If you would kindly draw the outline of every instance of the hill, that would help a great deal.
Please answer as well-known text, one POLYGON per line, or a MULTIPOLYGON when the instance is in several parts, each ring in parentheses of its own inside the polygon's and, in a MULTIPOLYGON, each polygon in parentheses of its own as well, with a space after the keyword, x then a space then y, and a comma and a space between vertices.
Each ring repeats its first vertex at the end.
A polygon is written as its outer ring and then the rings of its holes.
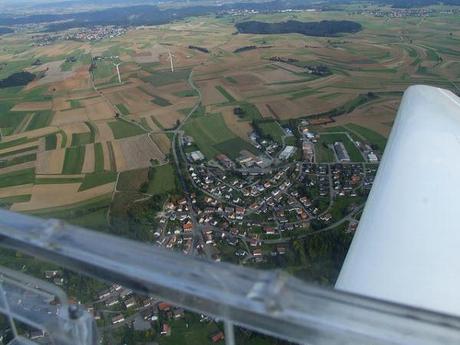
POLYGON ((6 27, 0 27, 0 36, 6 34, 15 32, 13 31, 15 30, 6 27))
POLYGON ((362 28, 361 24, 351 21, 346 20, 336 21, 331 21, 325 20, 318 22, 303 22, 291 20, 286 22, 274 23, 268 23, 256 21, 250 21, 238 23, 235 26, 240 33, 263 34, 276 34, 297 33, 310 36, 320 36, 324 37, 335 36, 341 33, 354 33, 360 31, 362 28))

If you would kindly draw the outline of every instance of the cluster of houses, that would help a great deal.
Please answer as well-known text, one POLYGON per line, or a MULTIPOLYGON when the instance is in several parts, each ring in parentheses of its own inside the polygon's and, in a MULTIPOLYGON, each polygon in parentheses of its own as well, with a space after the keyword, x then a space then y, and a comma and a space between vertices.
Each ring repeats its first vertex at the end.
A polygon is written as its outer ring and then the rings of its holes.
POLYGON ((97 26, 95 27, 81 28, 77 30, 69 31, 64 37, 65 40, 82 41, 97 41, 105 39, 110 39, 124 35, 128 29, 123 27, 109 26, 97 26))

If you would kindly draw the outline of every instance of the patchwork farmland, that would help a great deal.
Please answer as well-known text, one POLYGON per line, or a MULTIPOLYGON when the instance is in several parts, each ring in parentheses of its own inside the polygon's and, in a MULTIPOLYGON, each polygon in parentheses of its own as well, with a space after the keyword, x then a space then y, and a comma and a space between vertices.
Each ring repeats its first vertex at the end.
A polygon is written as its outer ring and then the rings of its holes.
MULTIPOLYGON (((126 35, 93 43, 61 41, 42 47, 32 47, 32 34, 24 33, 4 36, 0 53, 0 79, 23 69, 41 76, 26 86, 0 89, 0 196, 12 209, 30 212, 61 212, 61 207, 81 209, 88 205, 108 207, 117 189, 118 175, 127 176, 131 171, 144 172, 132 175, 144 181, 146 168, 165 166, 157 176, 165 176, 171 172, 171 139, 176 128, 181 128, 181 135, 191 136, 195 143, 186 151, 200 150, 208 160, 223 152, 233 160, 244 150, 260 155, 248 136, 257 126, 263 136, 270 137, 281 146, 285 141, 284 126, 301 119, 332 120, 323 129, 342 127, 354 135, 365 138, 383 147, 392 125, 402 92, 410 85, 423 83, 456 90, 460 76, 458 72, 458 38, 442 29, 452 18, 438 14, 424 18, 371 18, 347 11, 325 12, 272 13, 269 20, 280 21, 296 18, 305 21, 345 18, 363 24, 363 31, 332 38, 304 36, 295 34, 281 35, 234 34, 233 18, 208 16, 137 30, 128 30, 126 35), (189 44, 209 49, 209 55, 189 49, 189 44), (175 72, 170 69, 169 50, 174 58, 175 72), (121 70, 119 81, 116 66, 121 70), (194 113, 189 113, 199 104, 194 113)), ((336 139, 339 134, 325 134, 322 139, 326 145, 336 139)), ((154 195, 156 186, 161 186, 157 181, 148 186, 147 192, 154 195)), ((253 14, 251 20, 267 20, 264 14, 253 14)), ((321 160, 334 161, 325 150, 321 160)), ((360 159, 350 146, 354 158, 360 159)))

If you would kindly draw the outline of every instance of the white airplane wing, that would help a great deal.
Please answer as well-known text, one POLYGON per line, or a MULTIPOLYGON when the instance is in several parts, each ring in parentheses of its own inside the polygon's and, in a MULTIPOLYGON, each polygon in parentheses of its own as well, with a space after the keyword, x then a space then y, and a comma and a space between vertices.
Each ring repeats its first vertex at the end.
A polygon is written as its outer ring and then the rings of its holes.
POLYGON ((412 86, 405 92, 378 172, 359 225, 336 284, 337 289, 460 316, 460 98, 446 90, 425 86, 412 86))

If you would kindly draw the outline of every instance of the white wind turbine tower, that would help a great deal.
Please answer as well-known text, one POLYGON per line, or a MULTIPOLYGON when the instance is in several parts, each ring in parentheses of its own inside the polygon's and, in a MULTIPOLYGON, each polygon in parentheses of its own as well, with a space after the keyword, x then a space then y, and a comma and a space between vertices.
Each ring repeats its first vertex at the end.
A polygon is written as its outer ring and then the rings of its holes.
POLYGON ((169 48, 168 51, 170 62, 171 68, 171 72, 174 72, 174 64, 173 60, 174 56, 171 52, 169 48))
POLYGON ((122 84, 121 76, 119 68, 120 64, 121 66, 121 61, 120 63, 113 63, 116 68, 118 77, 119 84, 122 84))

